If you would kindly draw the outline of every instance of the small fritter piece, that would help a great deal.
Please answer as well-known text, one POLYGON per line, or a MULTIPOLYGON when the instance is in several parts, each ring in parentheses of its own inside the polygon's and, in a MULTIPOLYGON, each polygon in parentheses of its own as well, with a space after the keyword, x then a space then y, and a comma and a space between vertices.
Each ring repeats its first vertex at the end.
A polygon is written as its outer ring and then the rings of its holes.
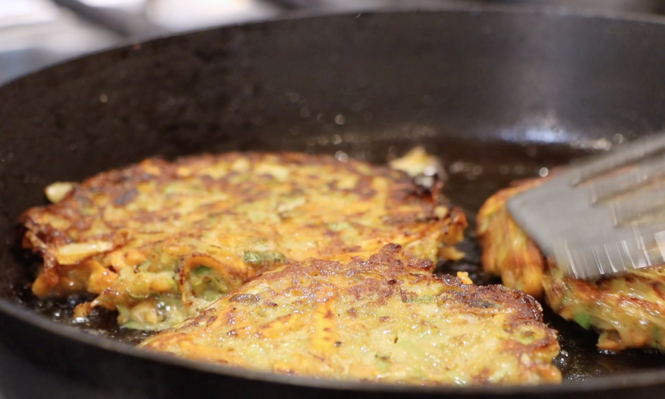
POLYGON ((403 172, 356 161, 340 162, 332 157, 289 153, 275 154, 229 154, 185 157, 170 163, 160 159, 150 159, 128 168, 102 173, 79 184, 56 184, 47 188, 47 195, 59 203, 28 210, 21 219, 26 229, 24 245, 43 255, 44 266, 32 288, 37 296, 62 295, 86 291, 98 295, 96 299, 77 308, 76 316, 85 316, 96 305, 119 311, 119 324, 130 328, 158 330, 172 326, 195 314, 213 300, 265 271, 286 263, 311 258, 333 258, 346 254, 375 252, 387 243, 401 244, 415 256, 433 260, 455 253, 448 248, 461 240, 466 221, 462 211, 447 206, 440 194, 440 185, 429 189, 417 185, 403 172))
POLYGON ((544 295, 546 300, 553 310, 568 320, 573 320, 587 329, 593 328, 600 333, 598 344, 599 349, 616 351, 631 348, 656 348, 665 351, 665 266, 628 272, 625 276, 609 278, 591 282, 564 276, 563 271, 544 258, 536 243, 512 220, 506 208, 507 200, 518 193, 536 186, 545 180, 535 179, 499 192, 487 200, 478 214, 478 234, 483 250, 482 261, 486 271, 501 276, 505 285, 522 290, 537 297, 544 295))
POLYGON ((439 158, 427 152, 424 146, 417 146, 409 151, 401 157, 388 162, 390 167, 397 170, 401 170, 418 179, 426 183, 430 177, 437 176, 438 180, 446 181, 448 178, 445 168, 439 158))
POLYGON ((173 329, 149 338, 139 346, 192 359, 288 374, 336 379, 429 385, 508 384, 535 384, 560 382, 560 372, 551 362, 560 351, 555 332, 542 323, 540 305, 529 295, 500 286, 465 285, 457 278, 450 276, 439 277, 432 274, 434 263, 429 260, 416 260, 407 256, 398 245, 388 245, 367 260, 356 258, 347 263, 319 260, 297 263, 266 273, 211 305, 194 318, 173 329))

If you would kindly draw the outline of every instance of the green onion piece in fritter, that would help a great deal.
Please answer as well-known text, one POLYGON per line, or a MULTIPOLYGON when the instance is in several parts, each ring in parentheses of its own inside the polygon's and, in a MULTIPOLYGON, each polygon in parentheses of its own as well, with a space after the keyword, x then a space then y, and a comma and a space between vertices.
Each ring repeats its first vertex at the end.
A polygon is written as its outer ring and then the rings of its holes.
POLYGON ((243 256, 243 261, 252 265, 256 265, 268 263, 281 263, 286 260, 283 254, 278 252, 270 251, 244 251, 243 256))
POLYGON ((586 329, 589 329, 591 325, 591 318, 588 314, 584 313, 579 313, 574 316, 574 321, 586 329))

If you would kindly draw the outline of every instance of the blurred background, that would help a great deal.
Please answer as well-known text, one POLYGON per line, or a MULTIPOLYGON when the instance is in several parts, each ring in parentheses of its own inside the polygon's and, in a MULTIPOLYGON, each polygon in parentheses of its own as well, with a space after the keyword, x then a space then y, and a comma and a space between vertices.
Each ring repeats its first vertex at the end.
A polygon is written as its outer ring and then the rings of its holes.
POLYGON ((420 6, 424 7, 441 4, 459 7, 493 4, 509 6, 539 6, 576 10, 580 9, 654 14, 665 14, 665 0, 318 0, 0 0, 0 84, 58 61, 117 45, 171 33, 208 27, 214 25, 230 24, 277 18, 288 13, 312 10, 335 12, 360 9, 367 10, 401 6, 420 6))

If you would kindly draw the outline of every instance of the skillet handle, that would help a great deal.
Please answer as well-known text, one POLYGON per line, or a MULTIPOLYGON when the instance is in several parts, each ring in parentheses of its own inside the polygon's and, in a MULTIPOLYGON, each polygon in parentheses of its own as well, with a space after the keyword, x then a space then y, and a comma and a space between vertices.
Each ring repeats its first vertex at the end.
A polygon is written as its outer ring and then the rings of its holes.
POLYGON ((92 23, 103 27, 127 39, 144 39, 168 35, 170 31, 150 23, 144 16, 134 14, 120 10, 106 7, 92 7, 78 0, 51 0, 56 4, 70 10, 82 18, 92 23))

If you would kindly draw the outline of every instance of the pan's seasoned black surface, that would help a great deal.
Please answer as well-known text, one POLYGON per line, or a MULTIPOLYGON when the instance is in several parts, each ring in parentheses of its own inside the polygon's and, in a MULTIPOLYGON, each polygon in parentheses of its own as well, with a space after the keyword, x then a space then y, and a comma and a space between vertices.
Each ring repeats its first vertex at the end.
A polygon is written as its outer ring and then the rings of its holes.
MULTIPOLYGON (((447 189, 454 202, 474 211, 485 197, 515 177, 532 176, 542 168, 559 164, 590 148, 605 148, 617 141, 658 130, 665 122, 665 24, 547 13, 447 12, 350 15, 274 22, 200 32, 120 49, 86 58, 35 74, 0 89, 0 243, 0 295, 0 340, 18 355, 34 360, 47 372, 75 382, 91 392, 130 397, 175 397, 213 392, 250 397, 335 397, 341 388, 350 397, 401 396, 415 392, 436 395, 488 397, 502 393, 519 394, 523 397, 572 397, 582 392, 588 396, 610 399, 636 395, 646 399, 662 397, 665 381, 664 355, 632 353, 616 356, 596 352, 592 336, 551 315, 549 322, 562 331, 564 351, 560 364, 571 381, 556 387, 433 390, 404 387, 338 384, 205 366, 151 354, 139 354, 130 347, 68 330, 15 306, 30 275, 15 252, 15 223, 21 210, 43 202, 41 190, 49 181, 78 179, 157 154, 165 156, 236 149, 324 152, 382 162, 419 142, 443 157, 452 173, 447 189)), ((448 268, 475 267, 473 243, 469 243, 469 260, 448 268)), ((89 328, 108 331, 103 323, 89 328)))

